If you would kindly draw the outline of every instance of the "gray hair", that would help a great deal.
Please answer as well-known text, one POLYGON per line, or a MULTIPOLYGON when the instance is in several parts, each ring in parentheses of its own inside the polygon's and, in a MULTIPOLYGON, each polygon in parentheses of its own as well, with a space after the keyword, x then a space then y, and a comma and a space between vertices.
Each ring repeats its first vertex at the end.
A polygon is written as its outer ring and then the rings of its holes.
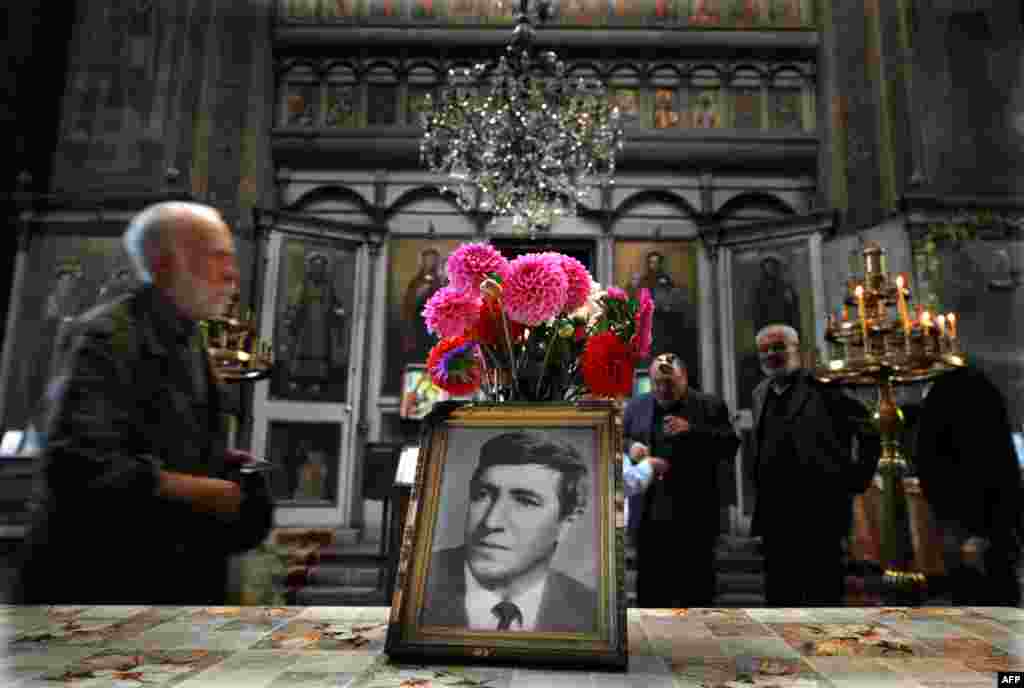
POLYGON ((798 346, 800 342, 799 335, 793 327, 783 324, 771 324, 762 328, 756 335, 756 344, 759 346, 762 340, 770 335, 778 334, 782 334, 786 342, 798 346))
POLYGON ((174 234, 189 225, 178 221, 183 217, 194 216, 219 222, 223 222, 221 215, 214 208, 197 203, 170 201, 157 203, 147 207, 135 216, 122 236, 122 244, 140 281, 146 283, 153 282, 152 268, 153 260, 161 254, 173 250, 174 244, 174 234))

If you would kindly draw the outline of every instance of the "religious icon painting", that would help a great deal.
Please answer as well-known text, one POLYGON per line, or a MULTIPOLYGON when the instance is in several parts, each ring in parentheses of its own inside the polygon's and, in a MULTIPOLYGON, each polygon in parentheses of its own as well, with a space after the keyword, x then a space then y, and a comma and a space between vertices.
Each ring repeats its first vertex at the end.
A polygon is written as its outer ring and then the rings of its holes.
POLYGON ((803 14, 802 0, 773 0, 773 24, 787 28, 799 28, 805 25, 803 14))
POLYGON ((789 325, 798 332, 804 345, 813 347, 815 328, 809 242, 805 238, 798 241, 767 246, 738 249, 732 253, 732 290, 734 333, 734 348, 736 355, 737 409, 750 408, 752 390, 762 378, 755 342, 756 334, 765 326, 775 324, 789 325))
POLYGON ((361 113, 358 105, 359 99, 359 87, 354 84, 329 84, 327 88, 327 99, 325 117, 325 125, 329 127, 350 128, 360 127, 361 113))
POLYGON ((773 128, 790 131, 799 131, 803 129, 803 122, 802 109, 803 95, 801 91, 794 89, 778 89, 772 91, 770 96, 772 124, 773 128))
POLYGON ((619 24, 626 25, 634 25, 643 24, 647 16, 650 12, 650 2, 647 0, 613 0, 613 15, 619 24))
POLYGON ((284 118, 283 125, 289 127, 313 127, 316 123, 316 112, 317 98, 319 90, 317 84, 304 81, 294 81, 286 84, 284 118))
POLYGON ((623 126, 639 125, 641 122, 641 94, 639 89, 635 88, 618 88, 610 90, 609 96, 612 105, 619 108, 620 116, 620 120, 623 126))
POLYGON ((576 26, 591 26, 602 25, 607 22, 609 13, 608 0, 559 0, 559 18, 561 23, 576 26))
POLYGON ((400 11, 399 0, 369 0, 370 16, 374 18, 394 18, 399 16, 400 11))
POLYGON ((747 29, 756 28, 768 24, 770 20, 770 0, 738 0, 739 6, 735 14, 735 20, 734 24, 736 28, 747 29))
POLYGON ((722 120, 720 102, 721 92, 717 89, 708 89, 691 94, 690 103, 689 121, 691 128, 702 129, 715 129, 722 127, 722 120))
POLYGON ((344 22, 353 20, 361 14, 360 10, 361 0, 324 0, 322 7, 323 18, 328 21, 344 22))
POLYGON ((351 347, 355 292, 356 250, 343 244, 323 244, 303 239, 288 238, 283 243, 278 282, 274 340, 278 364, 271 379, 270 395, 273 399, 287 401, 318 401, 342 403, 348 399, 348 363, 351 347))
POLYGON ((688 24, 693 27, 714 26, 720 25, 722 21, 721 4, 721 0, 691 0, 691 11, 688 20, 688 24))
POLYGON ((733 94, 733 127, 737 129, 752 130, 757 130, 761 128, 762 104, 762 96, 759 90, 745 88, 735 90, 733 94))
POLYGON ((411 15, 413 19, 434 19, 439 16, 439 9, 437 6, 440 0, 413 0, 411 11, 411 15))
POLYGON ((269 480, 273 498, 279 502, 290 502, 321 506, 332 504, 336 501, 338 460, 341 426, 337 423, 325 423, 282 421, 273 421, 269 424, 266 445, 266 458, 274 465, 275 470, 270 471, 269 480))
POLYGON ((514 21, 518 5, 517 0, 480 0, 479 5, 479 12, 481 17, 484 22, 492 24, 508 24, 514 21))
POLYGON ((477 0, 448 0, 448 19, 454 23, 463 23, 476 22, 479 16, 478 4, 477 0))
POLYGON ((658 129, 667 129, 676 128, 681 125, 680 104, 680 95, 678 90, 673 88, 656 88, 655 94, 654 127, 658 129))
POLYGON ((311 22, 316 20, 318 15, 318 0, 281 0, 280 7, 281 14, 285 20, 293 22, 311 22))
POLYGON ((446 417, 433 419, 424 433, 406 519, 385 651, 394 662, 437 662, 447 664, 470 662, 528 663, 539 666, 625 670, 628 663, 622 506, 621 439, 616 427, 618 412, 612 403, 533 405, 460 405, 453 402, 446 417), (493 528, 494 504, 511 498, 519 505, 499 507, 508 528, 493 528), (476 591, 496 591, 494 598, 481 605, 476 591))
POLYGON ((436 95, 437 89, 430 86, 424 86, 410 85, 408 88, 408 94, 406 104, 406 124, 421 127, 424 125, 424 117, 432 111, 431 104, 432 100, 436 95))
MULTIPOLYGON (((687 364, 691 382, 699 386, 701 364, 699 347, 698 318, 699 288, 697 274, 697 250, 693 241, 642 241, 622 240, 615 243, 613 283, 632 295, 642 288, 648 288, 655 303, 654 320, 652 324, 652 356, 662 353, 675 353, 687 364)), ((649 359, 636 364, 637 369, 645 369, 649 364, 649 359)))
POLYGON ((388 274, 387 353, 382 394, 399 396, 401 392, 402 373, 408 363, 425 364, 430 350, 437 341, 427 330, 421 314, 426 303, 435 292, 447 284, 446 263, 449 254, 463 242, 457 239, 401 238, 392 240, 389 252, 390 262, 388 274))

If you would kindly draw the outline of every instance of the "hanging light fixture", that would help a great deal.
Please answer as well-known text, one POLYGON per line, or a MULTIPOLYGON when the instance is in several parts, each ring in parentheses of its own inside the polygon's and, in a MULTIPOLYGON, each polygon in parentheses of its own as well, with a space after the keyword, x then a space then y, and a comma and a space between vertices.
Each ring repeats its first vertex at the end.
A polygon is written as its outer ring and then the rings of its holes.
MULTIPOLYGON (((553 51, 536 54, 533 48, 535 32, 528 15, 528 0, 522 0, 511 42, 497 64, 477 64, 471 68, 450 70, 437 102, 427 101, 420 159, 431 171, 448 177, 441 190, 454 195, 460 208, 513 218, 513 227, 532 236, 549 229, 560 217, 575 215, 577 204, 587 198, 593 185, 611 182, 615 169, 615 158, 622 145, 622 131, 618 109, 610 106, 605 85, 597 78, 569 78, 564 64, 553 51)), ((548 2, 540 2, 537 17, 542 23, 549 14, 548 2)))

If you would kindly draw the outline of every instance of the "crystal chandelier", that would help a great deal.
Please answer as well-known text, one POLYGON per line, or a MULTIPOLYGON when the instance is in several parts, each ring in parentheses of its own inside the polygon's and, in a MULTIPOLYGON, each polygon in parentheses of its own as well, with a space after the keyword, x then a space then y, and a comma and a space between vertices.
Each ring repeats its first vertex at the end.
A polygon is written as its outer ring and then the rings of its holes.
MULTIPOLYGON (((514 227, 532 236, 549 229, 560 217, 576 215, 576 204, 588 198, 592 185, 610 182, 615 170, 615 156, 622 146, 622 131, 618 109, 609 106, 605 85, 597 78, 569 78, 564 65, 554 52, 533 53, 534 29, 528 16, 528 0, 522 0, 512 40, 496 65, 478 64, 471 68, 450 70, 436 104, 428 98, 420 160, 432 171, 448 178, 441 190, 453 194, 462 210, 512 217, 514 227)), ((538 6, 538 17, 542 23, 549 13, 546 1, 538 6)))

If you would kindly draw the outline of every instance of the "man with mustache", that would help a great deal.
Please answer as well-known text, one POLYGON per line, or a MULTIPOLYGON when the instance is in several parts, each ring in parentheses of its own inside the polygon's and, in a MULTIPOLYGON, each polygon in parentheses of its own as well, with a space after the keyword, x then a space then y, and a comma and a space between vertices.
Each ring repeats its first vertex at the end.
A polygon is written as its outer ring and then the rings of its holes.
POLYGON ((198 204, 171 202, 149 206, 131 221, 123 240, 142 286, 79 316, 57 374, 51 385, 37 501, 19 575, 19 603, 201 605, 227 603, 228 556, 259 545, 271 527, 272 505, 260 475, 236 476, 239 465, 254 460, 248 453, 225 448, 219 391, 196 322, 222 315, 239 283, 232 233, 216 209, 198 204))
POLYGON ((650 367, 652 392, 637 396, 627 404, 624 414, 623 430, 629 455, 633 461, 646 461, 658 479, 651 483, 643 500, 637 539, 638 572, 637 585, 638 606, 650 608, 708 607, 712 605, 715 593, 714 551, 720 528, 720 494, 717 474, 720 462, 732 460, 739 445, 726 404, 718 398, 690 388, 685 363, 677 354, 665 353, 656 356, 650 367))
POLYGON ((859 432, 858 420, 867 419, 866 409, 856 400, 815 380, 811 372, 800 368, 799 336, 791 326, 772 323, 757 333, 756 342, 764 379, 753 391, 754 449, 752 460, 756 493, 753 533, 762 537, 765 560, 765 594, 768 607, 841 605, 844 596, 843 539, 851 532, 853 496, 868 489, 880 459, 879 435, 859 432), (859 445, 856 461, 852 447, 855 434, 859 445))
POLYGON ((421 623, 426 626, 449 626, 481 630, 587 633, 597 630, 597 591, 550 567, 558 545, 585 513, 591 489, 589 466, 574 447, 537 433, 517 432, 495 436, 481 446, 479 463, 470 481, 470 498, 465 527, 465 545, 436 552, 431 559, 421 623))

